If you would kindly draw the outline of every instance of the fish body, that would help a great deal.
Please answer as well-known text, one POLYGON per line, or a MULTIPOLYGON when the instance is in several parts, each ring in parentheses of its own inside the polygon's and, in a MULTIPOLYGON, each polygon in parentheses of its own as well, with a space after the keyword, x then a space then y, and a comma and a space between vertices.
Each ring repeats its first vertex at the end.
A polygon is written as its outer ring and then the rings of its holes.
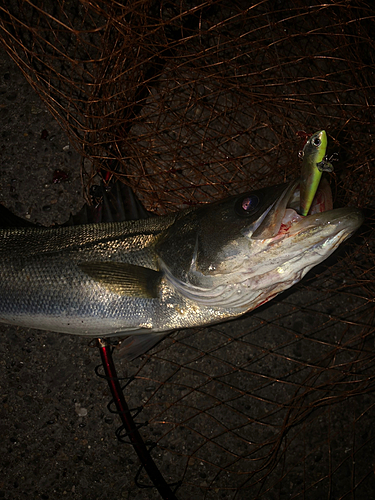
POLYGON ((313 134, 307 141, 302 151, 302 157, 303 157, 301 174, 300 195, 300 214, 304 216, 308 214, 319 185, 323 171, 331 172, 333 168, 331 164, 325 160, 327 144, 327 136, 325 131, 321 130, 313 134))
POLYGON ((298 216, 298 183, 290 183, 250 192, 218 202, 193 207, 181 212, 136 221, 114 222, 55 228, 28 227, 0 230, 0 322, 40 329, 94 337, 107 336, 143 336, 143 347, 135 351, 133 358, 167 332, 174 329, 212 324, 238 316, 262 304, 301 279, 309 269, 326 258, 359 227, 363 219, 361 211, 351 208, 338 209, 303 217, 298 216))

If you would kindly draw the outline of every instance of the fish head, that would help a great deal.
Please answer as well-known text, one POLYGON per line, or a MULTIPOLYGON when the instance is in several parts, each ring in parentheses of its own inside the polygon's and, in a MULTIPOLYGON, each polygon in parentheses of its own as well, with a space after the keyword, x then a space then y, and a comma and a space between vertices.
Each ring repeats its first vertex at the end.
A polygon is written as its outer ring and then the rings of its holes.
POLYGON ((157 252, 160 266, 171 285, 187 298, 211 307, 225 307, 243 312, 258 306, 299 281, 311 268, 324 260, 362 224, 363 218, 361 211, 355 208, 342 208, 333 210, 331 191, 327 181, 322 182, 315 196, 310 215, 305 217, 298 214, 299 200, 299 181, 249 192, 181 213, 158 244, 157 252))

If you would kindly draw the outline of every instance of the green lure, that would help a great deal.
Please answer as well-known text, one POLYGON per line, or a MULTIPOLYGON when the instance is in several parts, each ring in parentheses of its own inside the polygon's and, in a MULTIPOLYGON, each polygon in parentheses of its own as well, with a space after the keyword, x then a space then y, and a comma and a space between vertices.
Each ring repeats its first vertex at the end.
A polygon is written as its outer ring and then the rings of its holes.
POLYGON ((306 216, 309 211, 320 182, 323 171, 329 172, 333 172, 333 165, 325 160, 327 144, 327 136, 326 131, 322 130, 313 134, 306 143, 301 153, 303 159, 300 186, 300 214, 306 216))

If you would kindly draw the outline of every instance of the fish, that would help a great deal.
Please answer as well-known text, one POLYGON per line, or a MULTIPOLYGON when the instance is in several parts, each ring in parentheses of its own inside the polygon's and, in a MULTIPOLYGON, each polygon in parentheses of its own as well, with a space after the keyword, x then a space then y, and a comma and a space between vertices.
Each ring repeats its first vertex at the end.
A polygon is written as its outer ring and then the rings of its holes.
POLYGON ((356 208, 340 208, 326 211, 325 206, 331 206, 331 191, 326 189, 316 197, 317 213, 303 217, 297 213, 300 202, 299 180, 251 191, 207 204, 192 206, 184 210, 162 216, 119 222, 106 222, 57 227, 20 227, 0 229, 0 322, 25 327, 90 337, 126 337, 124 357, 129 360, 141 355, 172 330, 209 325, 235 318, 267 302, 300 280, 311 268, 324 260, 343 242, 356 231, 363 221, 362 212, 356 208))
POLYGON ((306 142, 300 154, 303 159, 301 172, 300 195, 300 206, 299 213, 304 216, 308 214, 319 185, 323 171, 329 172, 333 172, 333 166, 325 159, 327 144, 327 136, 326 131, 322 130, 313 134, 306 142))

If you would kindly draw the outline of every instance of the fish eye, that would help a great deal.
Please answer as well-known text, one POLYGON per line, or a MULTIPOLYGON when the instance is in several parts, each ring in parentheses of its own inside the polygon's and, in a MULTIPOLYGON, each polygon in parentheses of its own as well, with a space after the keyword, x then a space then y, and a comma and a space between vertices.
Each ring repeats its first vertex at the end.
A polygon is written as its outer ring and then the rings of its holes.
POLYGON ((253 195, 247 195, 243 197, 238 199, 236 203, 236 211, 238 215, 247 216, 247 215, 251 215, 258 207, 260 201, 257 195, 251 194, 253 195))
POLYGON ((316 137, 312 142, 314 146, 319 147, 321 145, 321 141, 319 137, 316 137))

